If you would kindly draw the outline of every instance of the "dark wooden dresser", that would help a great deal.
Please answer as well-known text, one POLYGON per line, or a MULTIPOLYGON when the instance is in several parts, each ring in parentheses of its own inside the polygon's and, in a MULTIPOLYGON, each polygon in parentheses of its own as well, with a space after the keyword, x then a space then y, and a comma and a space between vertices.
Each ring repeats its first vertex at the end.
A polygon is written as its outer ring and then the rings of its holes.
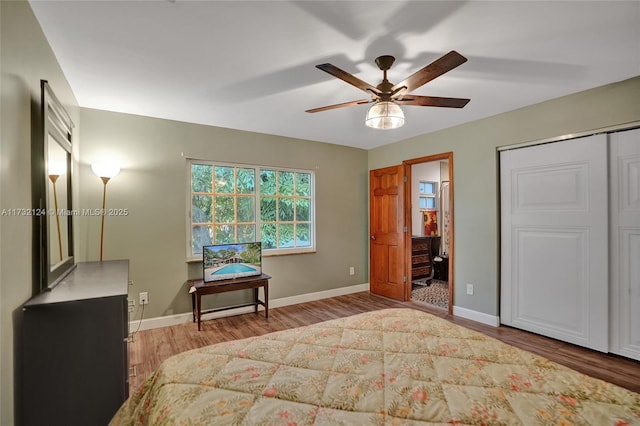
POLYGON ((411 267, 411 277, 412 281, 423 279, 431 276, 432 268, 432 259, 430 247, 430 241, 428 237, 412 237, 411 267))
POLYGON ((439 250, 440 236, 432 236, 416 237, 412 237, 411 267, 411 277, 412 281, 425 279, 432 277, 432 271, 434 266, 433 257, 438 255, 439 250))
POLYGON ((21 384, 22 416, 24 425, 106 425, 128 396, 128 305, 127 301, 129 264, 127 260, 79 263, 75 269, 50 291, 44 292, 28 301, 24 306, 21 362, 22 380, 21 384))

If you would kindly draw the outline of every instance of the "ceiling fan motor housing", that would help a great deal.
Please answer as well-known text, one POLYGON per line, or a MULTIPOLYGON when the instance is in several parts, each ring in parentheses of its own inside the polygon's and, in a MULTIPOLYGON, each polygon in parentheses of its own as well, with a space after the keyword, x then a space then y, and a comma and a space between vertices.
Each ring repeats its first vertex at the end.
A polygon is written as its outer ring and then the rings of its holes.
POLYGON ((376 58, 375 61, 379 68, 380 69, 384 71, 389 70, 393 64, 396 58, 390 55, 384 55, 376 58))

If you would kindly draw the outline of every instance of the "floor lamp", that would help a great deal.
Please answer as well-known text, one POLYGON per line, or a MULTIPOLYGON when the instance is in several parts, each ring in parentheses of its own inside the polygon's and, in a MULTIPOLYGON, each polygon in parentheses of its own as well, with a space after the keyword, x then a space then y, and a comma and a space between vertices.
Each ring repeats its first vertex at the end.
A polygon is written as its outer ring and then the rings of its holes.
POLYGON ((96 176, 100 177, 103 183, 103 193, 101 217, 100 249, 100 261, 104 260, 103 259, 103 251, 104 229, 104 224, 106 212, 106 187, 109 180, 116 176, 120 171, 120 167, 116 165, 108 164, 92 164, 91 167, 93 172, 96 176))
POLYGON ((60 221, 58 213, 58 201, 56 187, 56 183, 59 177, 65 172, 66 166, 65 162, 59 161, 50 161, 48 165, 48 177, 52 183, 53 189, 53 193, 55 212, 54 212, 56 220, 58 241, 59 253, 59 261, 62 262, 62 246, 60 225, 60 221))

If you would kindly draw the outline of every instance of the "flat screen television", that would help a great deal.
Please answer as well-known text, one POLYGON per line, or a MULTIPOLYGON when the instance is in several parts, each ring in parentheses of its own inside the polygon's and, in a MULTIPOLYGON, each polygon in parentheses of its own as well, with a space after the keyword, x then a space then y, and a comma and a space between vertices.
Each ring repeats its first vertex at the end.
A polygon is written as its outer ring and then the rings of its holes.
POLYGON ((249 243, 221 244, 203 246, 203 282, 209 282, 227 279, 257 275, 262 274, 261 265, 261 242, 251 242, 249 243))

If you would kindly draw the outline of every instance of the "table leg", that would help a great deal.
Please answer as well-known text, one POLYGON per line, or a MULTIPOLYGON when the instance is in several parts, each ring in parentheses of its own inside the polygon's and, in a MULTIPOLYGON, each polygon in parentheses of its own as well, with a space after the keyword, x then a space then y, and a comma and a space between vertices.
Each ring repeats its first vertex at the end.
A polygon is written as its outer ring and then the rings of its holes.
POLYGON ((265 317, 268 318, 268 303, 269 299, 268 292, 268 281, 265 281, 264 290, 264 299, 265 313, 265 317))
POLYGON ((198 331, 202 330, 201 329, 201 295, 198 293, 196 297, 197 320, 198 327, 198 331))
POLYGON ((195 293, 191 293, 192 305, 192 312, 193 320, 192 322, 196 323, 196 306, 195 297, 195 293))
POLYGON ((254 307, 254 311, 257 315, 258 311, 258 295, 259 297, 258 293, 259 287, 255 287, 253 290, 254 307))

